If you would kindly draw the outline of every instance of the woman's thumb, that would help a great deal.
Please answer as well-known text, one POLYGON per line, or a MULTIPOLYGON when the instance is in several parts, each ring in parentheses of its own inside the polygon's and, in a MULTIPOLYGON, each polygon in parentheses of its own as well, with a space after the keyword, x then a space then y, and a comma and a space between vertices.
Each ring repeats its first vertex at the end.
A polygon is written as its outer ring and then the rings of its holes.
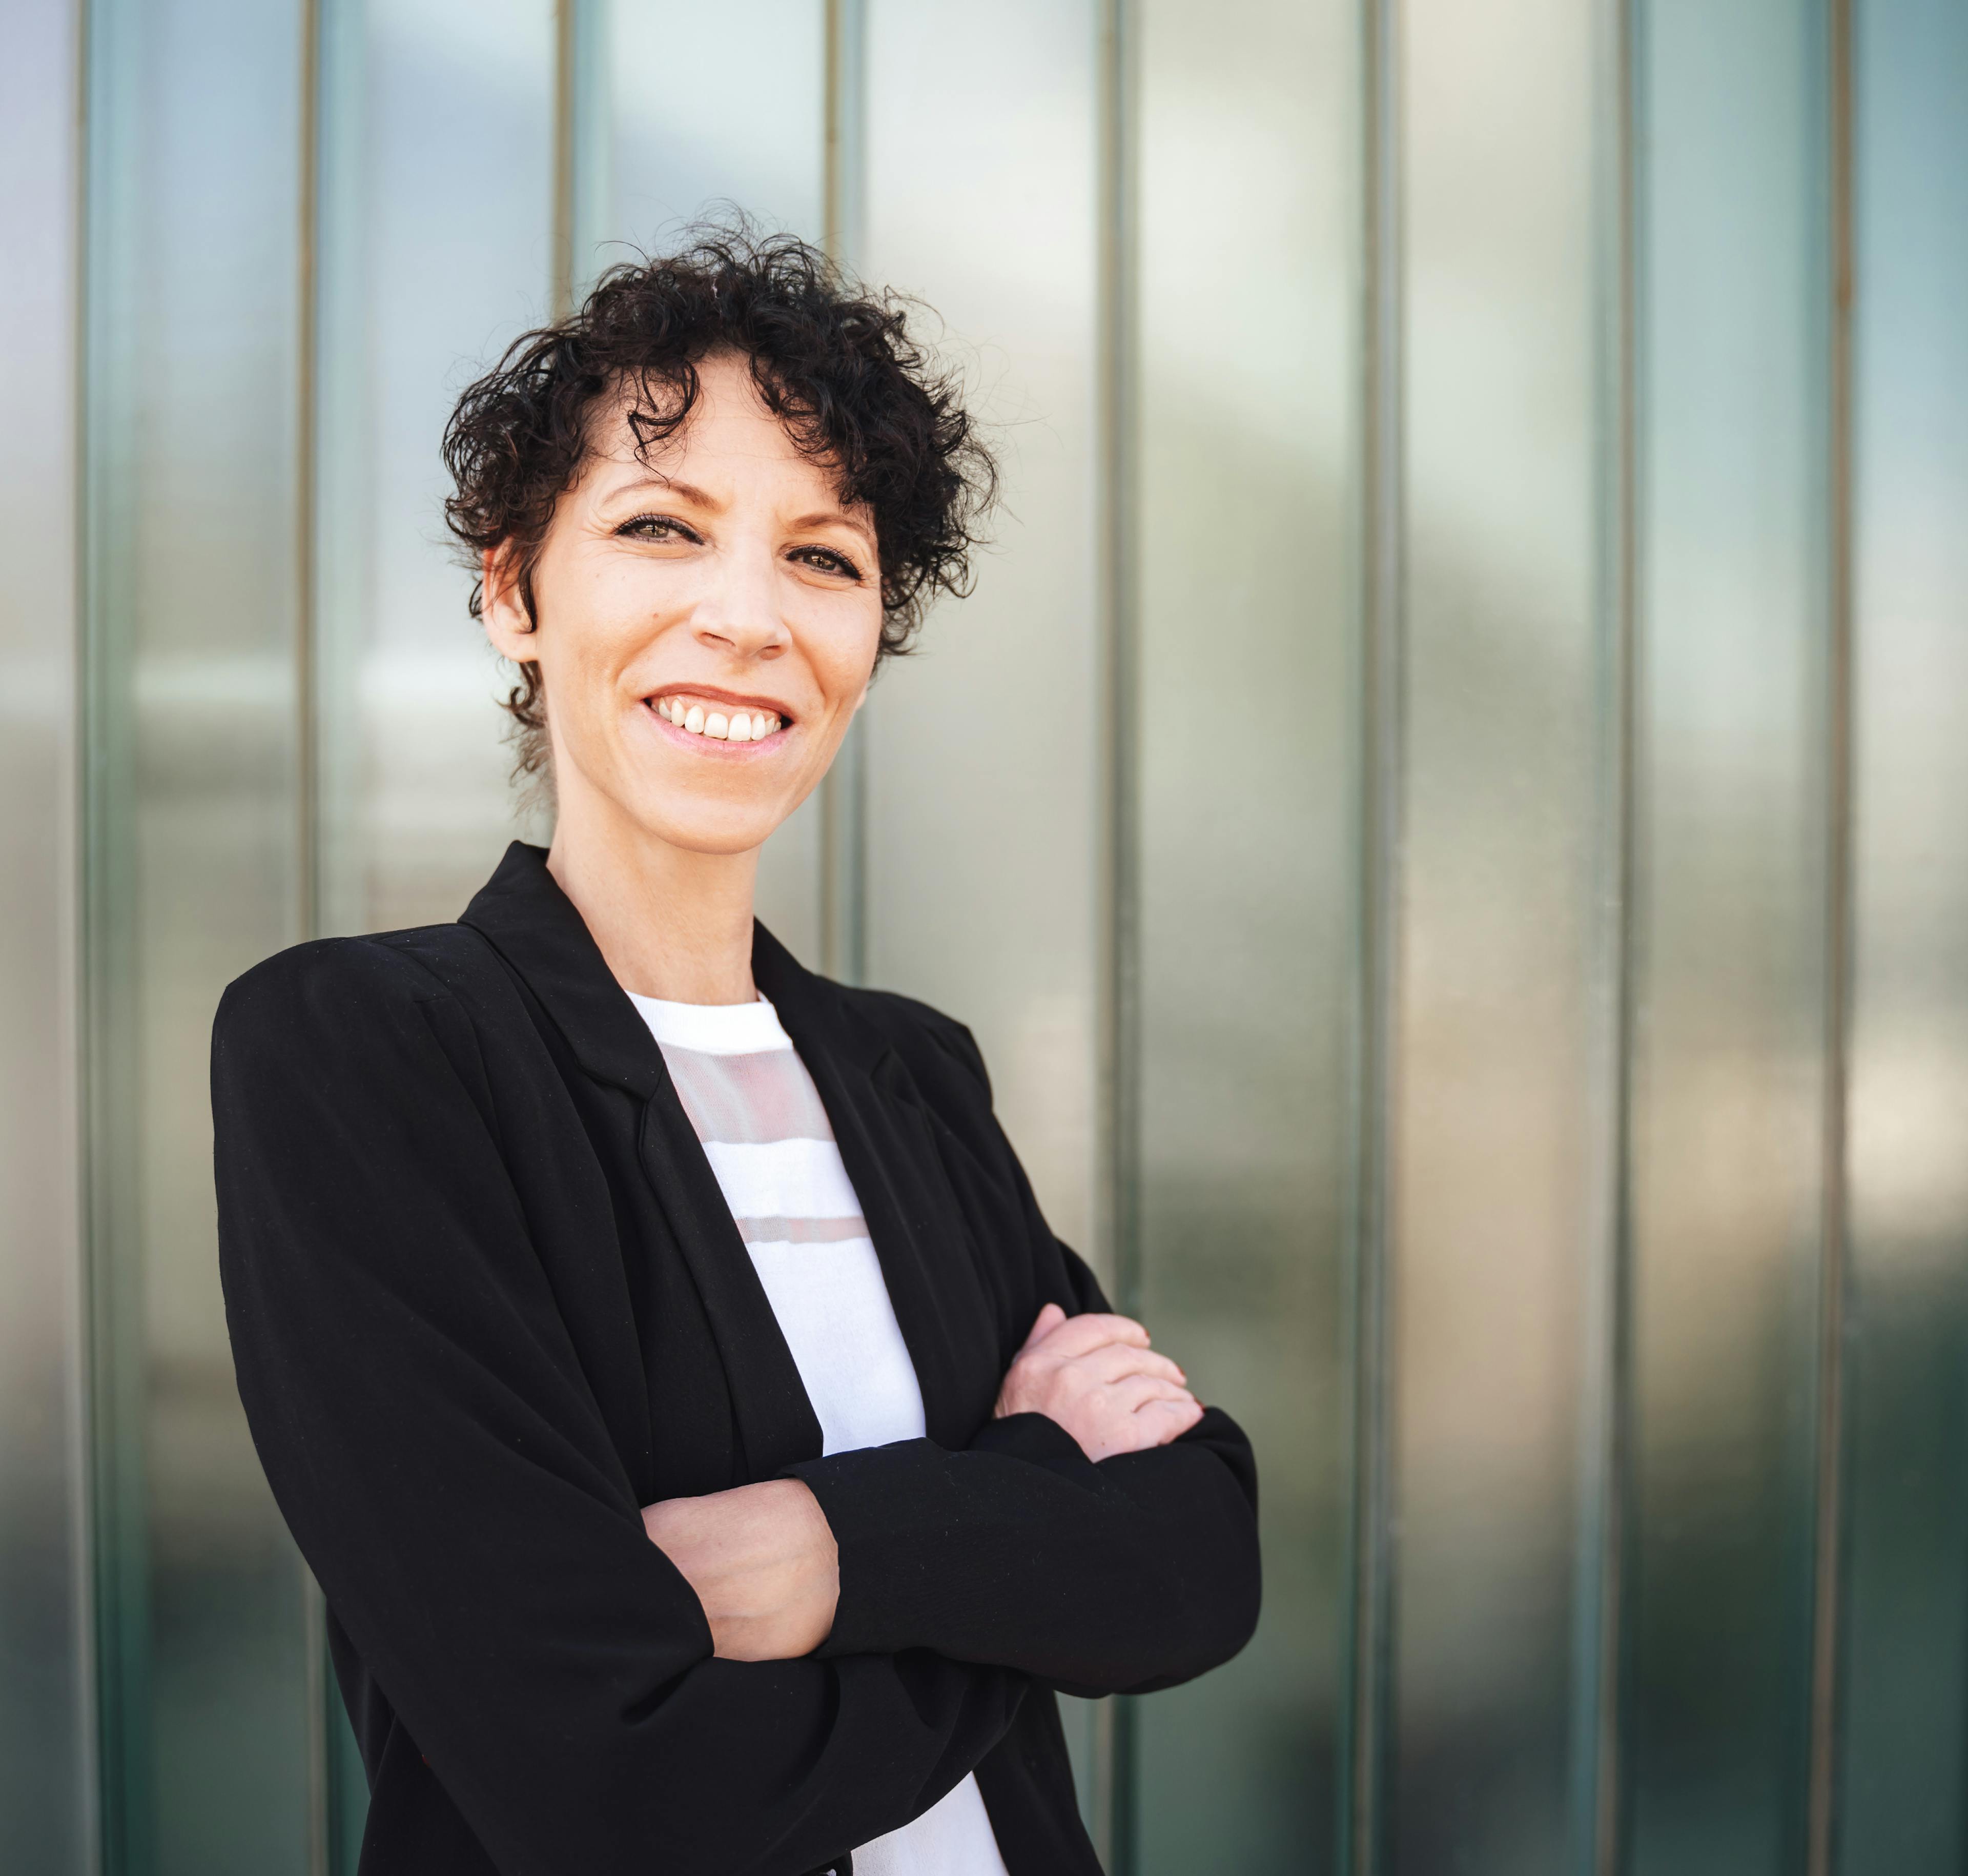
POLYGON ((1048 1303, 1041 1308, 1027 1338, 1020 1351, 1021 1354, 1034 1347, 1067 1320, 1064 1311, 1055 1303, 1048 1303))

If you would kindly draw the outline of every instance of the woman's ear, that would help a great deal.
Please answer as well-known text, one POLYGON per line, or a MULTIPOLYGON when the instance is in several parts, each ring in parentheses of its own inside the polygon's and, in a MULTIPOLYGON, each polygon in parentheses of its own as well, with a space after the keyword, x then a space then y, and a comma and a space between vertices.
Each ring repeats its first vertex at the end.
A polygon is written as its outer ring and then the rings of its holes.
POLYGON ((484 550, 481 557, 481 620, 493 648, 507 659, 516 663, 529 661, 537 656, 537 650, 530 643, 536 629, 522 596, 518 559, 510 544, 484 550))

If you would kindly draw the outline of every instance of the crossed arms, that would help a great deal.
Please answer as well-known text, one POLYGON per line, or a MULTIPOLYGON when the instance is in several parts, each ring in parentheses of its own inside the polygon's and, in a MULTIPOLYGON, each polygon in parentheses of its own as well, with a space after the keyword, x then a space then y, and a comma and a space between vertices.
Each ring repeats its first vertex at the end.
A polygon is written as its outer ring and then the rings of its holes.
MULTIPOLYGON (((839 1599, 839 1548, 825 1514, 810 1486, 796 1479, 762 1482, 705 1496, 666 1500, 642 1508, 644 1528, 698 1593, 719 1657, 747 1662, 797 1658, 819 1648, 833 1628, 839 1599)), ((1044 1304, 1004 1379, 994 1418, 1036 1412, 1062 1427, 1092 1462, 1162 1446, 1193 1429, 1203 1414, 1176 1363, 1150 1348, 1147 1330, 1128 1317, 1095 1311, 1069 1317, 1057 1303, 1044 1304)))

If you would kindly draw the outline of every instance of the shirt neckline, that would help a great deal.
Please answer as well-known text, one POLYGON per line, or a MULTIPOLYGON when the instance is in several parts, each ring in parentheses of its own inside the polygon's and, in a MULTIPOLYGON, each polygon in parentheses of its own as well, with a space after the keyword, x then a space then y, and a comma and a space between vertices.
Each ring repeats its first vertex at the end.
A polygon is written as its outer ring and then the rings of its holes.
POLYGON ((775 1006, 762 995, 750 1003, 728 1005, 704 1005, 668 1001, 627 993, 659 1045, 712 1055, 730 1055, 789 1050, 794 1046, 778 1019, 775 1006))

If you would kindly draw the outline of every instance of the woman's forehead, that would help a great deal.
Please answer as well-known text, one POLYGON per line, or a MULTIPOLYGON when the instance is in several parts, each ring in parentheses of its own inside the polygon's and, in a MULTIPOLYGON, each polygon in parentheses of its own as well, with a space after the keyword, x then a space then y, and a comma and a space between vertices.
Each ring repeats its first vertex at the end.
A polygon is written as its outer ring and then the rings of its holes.
POLYGON ((678 421, 681 389, 658 382, 624 382, 597 406, 593 421, 588 476, 598 493, 643 486, 754 477, 762 466, 784 483, 804 484, 813 499, 843 508, 863 506, 843 503, 838 470, 831 462, 801 446, 784 420, 768 407, 741 355, 723 352, 699 362, 698 395, 678 421))

